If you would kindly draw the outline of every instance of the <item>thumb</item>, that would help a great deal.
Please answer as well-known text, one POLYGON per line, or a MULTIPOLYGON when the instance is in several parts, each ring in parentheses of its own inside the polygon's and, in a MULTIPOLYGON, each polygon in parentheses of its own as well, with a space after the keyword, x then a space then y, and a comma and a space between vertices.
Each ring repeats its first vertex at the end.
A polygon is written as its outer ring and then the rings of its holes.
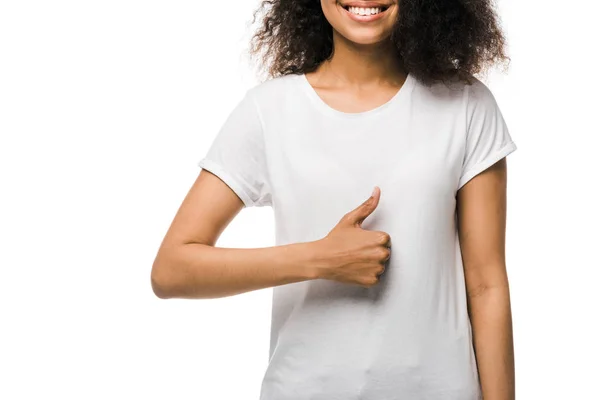
POLYGON ((356 226, 360 227, 362 223, 376 208, 379 202, 381 191, 379 187, 376 185, 370 197, 356 208, 348 213, 345 218, 346 222, 356 226))

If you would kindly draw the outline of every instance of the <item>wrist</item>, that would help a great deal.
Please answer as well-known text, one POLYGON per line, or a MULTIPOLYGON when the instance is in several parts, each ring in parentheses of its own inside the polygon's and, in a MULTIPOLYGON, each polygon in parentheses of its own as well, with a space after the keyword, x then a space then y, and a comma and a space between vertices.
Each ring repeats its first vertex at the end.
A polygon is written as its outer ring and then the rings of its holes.
POLYGON ((331 263, 331 259, 329 255, 328 248, 327 237, 324 238, 304 243, 305 264, 309 274, 314 279, 327 279, 326 273, 329 269, 331 263))

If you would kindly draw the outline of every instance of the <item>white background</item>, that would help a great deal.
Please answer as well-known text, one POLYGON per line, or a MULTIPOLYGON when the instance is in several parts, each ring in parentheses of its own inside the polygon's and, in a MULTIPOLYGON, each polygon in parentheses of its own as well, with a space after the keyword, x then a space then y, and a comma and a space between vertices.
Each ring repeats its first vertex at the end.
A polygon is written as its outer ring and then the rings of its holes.
MULTIPOLYGON (((248 25, 257 1, 202 2, 186 1, 0 1, 0 236, 0 399, 257 399, 268 358, 271 288, 215 300, 157 299, 150 288, 150 268, 160 243, 182 199, 200 170, 196 165, 207 150, 222 122, 246 89, 258 83, 244 55, 250 31, 248 25)), ((486 81, 495 95, 519 149, 508 157, 509 177, 507 264, 511 286, 517 370, 517 396, 521 399, 600 399, 599 376, 600 211, 598 151, 598 5, 582 0, 569 2, 500 0, 499 13, 507 35, 512 63, 507 74, 494 71, 486 81)), ((274 222, 271 208, 245 208, 223 233, 217 245, 227 247, 260 247, 274 245, 274 222)))

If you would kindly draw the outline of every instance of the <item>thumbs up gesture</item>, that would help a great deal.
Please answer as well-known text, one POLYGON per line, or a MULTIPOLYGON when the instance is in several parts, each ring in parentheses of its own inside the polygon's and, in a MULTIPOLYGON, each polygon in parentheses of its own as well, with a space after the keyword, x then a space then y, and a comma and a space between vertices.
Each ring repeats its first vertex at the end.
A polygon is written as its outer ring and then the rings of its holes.
POLYGON ((379 282, 379 276, 385 271, 385 264, 391 255, 391 238, 387 232, 366 230, 361 227, 362 222, 375 210, 378 205, 381 193, 380 188, 376 186, 371 196, 356 208, 345 214, 334 228, 323 238, 315 242, 319 247, 318 252, 321 256, 317 274, 318 278, 327 279, 369 287, 379 282))

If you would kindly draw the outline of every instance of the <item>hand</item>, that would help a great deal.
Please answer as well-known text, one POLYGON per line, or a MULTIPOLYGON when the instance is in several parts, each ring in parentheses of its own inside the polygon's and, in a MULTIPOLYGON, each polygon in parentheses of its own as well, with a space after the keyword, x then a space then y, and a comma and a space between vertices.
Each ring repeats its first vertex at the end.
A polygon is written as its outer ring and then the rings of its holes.
POLYGON ((317 251, 320 261, 317 267, 317 277, 347 283, 357 284, 367 287, 372 286, 379 282, 379 277, 385 270, 385 264, 390 257, 391 249, 391 237, 386 232, 365 230, 361 226, 362 222, 375 210, 379 202, 381 192, 379 187, 375 187, 372 195, 358 207, 344 215, 335 227, 329 232, 327 236, 315 242, 318 247, 317 251))

